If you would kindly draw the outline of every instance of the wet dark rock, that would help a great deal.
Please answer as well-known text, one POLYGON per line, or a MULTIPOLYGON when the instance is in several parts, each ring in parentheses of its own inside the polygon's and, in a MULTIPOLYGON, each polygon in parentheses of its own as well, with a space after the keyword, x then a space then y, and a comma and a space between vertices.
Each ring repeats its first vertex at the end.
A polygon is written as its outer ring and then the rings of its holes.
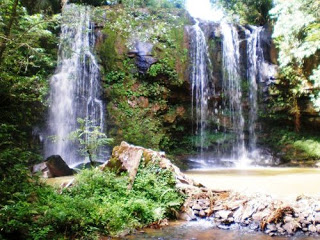
POLYGON ((199 210, 193 210, 194 215, 199 216, 199 210))
POLYGON ((205 211, 201 210, 199 213, 199 216, 203 218, 207 216, 206 215, 205 211))
POLYGON ((138 55, 136 58, 136 64, 138 68, 140 73, 146 73, 148 69, 149 69, 151 65, 157 62, 157 59, 153 57, 149 56, 144 56, 138 55))
POLYGON ((56 155, 52 155, 46 159, 45 163, 52 177, 56 177, 69 176, 74 174, 74 170, 71 169, 61 157, 62 156, 56 155))
POLYGON ((257 223, 252 223, 249 227, 250 230, 258 230, 259 228, 259 224, 257 223))
POLYGON ((274 237, 272 236, 276 236, 276 233, 275 232, 271 232, 270 231, 269 236, 274 237))
POLYGON ((140 73, 146 73, 148 69, 149 69, 151 65, 157 62, 157 59, 153 57, 152 53, 153 45, 152 43, 146 42, 142 42, 138 41, 135 45, 135 48, 129 51, 128 56, 131 57, 135 57, 136 59, 136 65, 140 73))
POLYGON ((194 210, 202 210, 202 208, 199 204, 195 204, 192 208, 194 210))
POLYGON ((230 229, 230 226, 221 224, 217 226, 219 229, 228 230, 230 229))
POLYGON ((267 230, 272 231, 277 231, 277 228, 275 224, 268 224, 267 229, 267 230))

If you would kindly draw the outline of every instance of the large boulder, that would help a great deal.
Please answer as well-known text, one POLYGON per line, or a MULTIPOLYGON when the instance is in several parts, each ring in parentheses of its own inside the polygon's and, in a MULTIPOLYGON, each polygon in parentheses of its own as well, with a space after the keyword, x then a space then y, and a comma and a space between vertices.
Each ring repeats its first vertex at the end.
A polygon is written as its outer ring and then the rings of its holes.
POLYGON ((161 168, 171 170, 174 174, 176 179, 177 187, 182 188, 186 187, 191 188, 197 184, 192 180, 187 177, 182 173, 178 167, 171 163, 171 161, 165 157, 165 152, 159 152, 133 145, 123 142, 118 146, 114 147, 111 159, 104 164, 99 167, 103 170, 106 168, 112 169, 118 171, 128 171, 129 175, 130 182, 128 188, 130 189, 134 182, 137 171, 141 161, 143 161, 146 163, 152 162, 158 164, 161 168))
POLYGON ((52 177, 56 177, 69 176, 74 174, 74 170, 71 169, 61 157, 62 156, 56 155, 52 155, 46 159, 45 163, 52 177))

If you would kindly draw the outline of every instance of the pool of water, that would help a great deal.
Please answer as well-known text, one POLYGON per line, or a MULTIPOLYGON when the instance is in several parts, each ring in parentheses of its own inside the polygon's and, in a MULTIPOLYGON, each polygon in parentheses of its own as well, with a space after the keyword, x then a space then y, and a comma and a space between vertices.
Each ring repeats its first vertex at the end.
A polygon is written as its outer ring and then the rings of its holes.
POLYGON ((287 239, 293 240, 297 239, 302 240, 310 240, 319 239, 319 237, 310 237, 302 235, 298 235, 293 237, 271 237, 268 235, 259 232, 255 232, 247 229, 243 229, 223 230, 215 228, 213 224, 208 220, 199 220, 201 221, 185 222, 179 222, 170 223, 170 226, 166 227, 162 229, 146 229, 142 232, 139 232, 133 235, 121 239, 133 239, 166 240, 251 240, 289 240, 287 239))
POLYGON ((272 195, 274 198, 283 199, 293 199, 300 195, 303 195, 316 197, 320 197, 320 169, 316 168, 279 168, 248 168, 236 169, 228 168, 206 169, 198 169, 186 171, 185 174, 209 188, 216 190, 231 190, 244 193, 260 193, 272 195))

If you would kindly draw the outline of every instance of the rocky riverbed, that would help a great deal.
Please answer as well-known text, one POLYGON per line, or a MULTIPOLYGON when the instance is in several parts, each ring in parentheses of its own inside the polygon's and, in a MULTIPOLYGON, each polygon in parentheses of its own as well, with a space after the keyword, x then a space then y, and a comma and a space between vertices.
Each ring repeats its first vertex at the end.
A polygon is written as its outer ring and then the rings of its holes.
MULTIPOLYGON (((112 155, 110 166, 116 166, 119 168, 127 170, 131 178, 134 183, 134 174, 141 158, 141 161, 149 161, 158 162, 161 167, 169 169, 175 173, 176 177, 176 187, 187 196, 187 198, 178 216, 180 219, 190 221, 200 218, 205 218, 209 221, 213 221, 216 227, 222 229, 229 229, 235 226, 246 227, 252 230, 261 231, 271 236, 280 235, 293 235, 298 232, 302 232, 308 235, 313 235, 317 236, 320 232, 320 198, 312 198, 304 196, 300 196, 294 201, 278 200, 269 195, 259 194, 243 194, 231 191, 217 191, 205 187, 184 174, 173 164, 166 158, 165 154, 148 149, 138 147, 122 142, 120 146, 115 148, 112 155), (135 160, 130 163, 131 158, 135 160)), ((101 168, 108 166, 107 164, 101 168)))
POLYGON ((320 232, 320 199, 310 198, 303 196, 299 197, 294 201, 288 202, 277 200, 267 195, 258 194, 244 195, 234 192, 215 192, 206 188, 202 188, 199 192, 194 193, 189 192, 190 196, 183 206, 183 213, 179 215, 181 219, 188 220, 195 220, 198 218, 204 218, 213 222, 216 227, 222 229, 229 229, 243 227, 249 228, 251 230, 261 231, 271 236, 280 235, 293 235, 298 232, 302 232, 308 235, 318 236, 320 232))

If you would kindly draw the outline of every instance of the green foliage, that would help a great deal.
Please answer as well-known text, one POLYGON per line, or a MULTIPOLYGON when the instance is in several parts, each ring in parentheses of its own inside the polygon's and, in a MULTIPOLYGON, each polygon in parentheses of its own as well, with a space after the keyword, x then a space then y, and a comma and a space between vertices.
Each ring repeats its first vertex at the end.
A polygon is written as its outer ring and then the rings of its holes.
POLYGON ((61 9, 61 1, 57 0, 21 0, 23 6, 26 7, 26 8, 30 14, 41 13, 39 12, 54 13, 58 13, 61 9))
POLYGON ((133 8, 146 7, 154 9, 154 8, 158 9, 159 8, 180 8, 184 6, 184 0, 121 0, 123 1, 118 1, 118 3, 122 3, 125 7, 133 8))
POLYGON ((178 122, 183 120, 182 116, 174 117, 174 121, 169 124, 164 121, 170 111, 175 110, 180 103, 176 101, 172 103, 170 99, 175 98, 174 91, 184 91, 185 76, 188 54, 184 46, 184 26, 187 21, 184 10, 169 9, 153 11, 146 9, 126 9, 113 7, 109 9, 95 8, 95 18, 97 22, 104 23, 103 15, 108 19, 108 23, 102 30, 105 35, 104 41, 99 44, 98 51, 104 70, 104 86, 108 99, 108 107, 110 128, 109 135, 115 139, 115 145, 124 140, 134 144, 150 148, 168 150, 174 149, 175 137, 180 137, 181 133, 177 134, 175 126, 178 122), (148 70, 145 74, 139 74, 134 56, 135 45, 137 41, 153 43, 152 55, 158 60, 148 70), (127 52, 132 52, 128 58, 127 52))
MULTIPOLYGON (((68 2, 72 3, 85 4, 95 6, 100 6, 106 4, 107 4, 108 1, 104 0, 72 0, 68 2)), ((114 1, 117 2, 119 1, 114 1)))
POLYGON ((278 1, 270 13, 276 20, 273 36, 279 47, 280 52, 279 54, 280 66, 287 66, 291 64, 302 64, 304 59, 307 58, 316 53, 319 48, 319 38, 315 37, 319 35, 320 31, 319 18, 317 15, 318 10, 320 9, 320 5, 318 1, 310 0, 305 1, 299 0, 293 1, 278 1))
POLYGON ((268 13, 272 6, 273 1, 271 0, 234 0, 210 0, 215 4, 221 4, 234 19, 235 20, 241 22, 239 23, 245 25, 243 24, 263 25, 267 23, 269 19, 268 13))
POLYGON ((87 154, 92 165, 94 164, 96 157, 96 156, 99 151, 101 147, 106 146, 112 143, 112 139, 107 137, 105 133, 101 132, 101 130, 99 126, 95 126, 92 122, 87 119, 83 119, 79 118, 77 120, 80 125, 79 128, 69 134, 69 139, 79 144, 81 148, 80 150, 81 154, 85 155, 86 156, 87 154))
POLYGON ((275 127, 271 129, 268 129, 268 133, 264 133, 267 135, 261 141, 268 146, 285 162, 297 162, 295 161, 304 162, 320 159, 320 138, 314 134, 306 132, 304 133, 295 133, 292 129, 283 127, 284 128, 275 127))
MULTIPOLYGON (((110 132, 110 134, 115 136, 115 142, 119 142, 123 140, 128 141, 134 144, 151 148, 159 149, 161 141, 166 135, 161 123, 159 119, 155 119, 150 117, 150 110, 147 108, 139 108, 141 107, 132 108, 127 102, 123 102, 116 107, 109 103, 108 110, 113 117, 120 129, 116 132, 110 132)), ((116 131, 116 129, 113 130, 116 131)))
POLYGON ((86 4, 95 6, 108 5, 114 5, 121 4, 126 7, 131 8, 146 8, 146 7, 154 9, 155 8, 182 8, 184 4, 184 0, 72 0, 69 2, 75 3, 86 4))
POLYGON ((318 139, 301 139, 303 140, 298 140, 293 143, 294 147, 302 152, 304 152, 307 159, 314 159, 319 160, 320 158, 320 140, 318 139))
POLYGON ((40 144, 32 135, 32 129, 43 117, 45 110, 45 103, 44 98, 47 93, 47 79, 54 69, 56 60, 57 44, 56 30, 58 17, 46 14, 52 10, 40 9, 39 1, 33 1, 34 6, 28 5, 30 1, 4 0, 0 2, 0 107, 1 111, 0 120, 0 216, 0 235, 4 234, 3 226, 7 227, 6 231, 11 232, 6 238, 13 239, 24 239, 24 233, 16 229, 24 229, 27 233, 29 226, 26 220, 34 217, 35 213, 29 208, 34 197, 34 180, 30 176, 29 166, 41 160, 39 148, 40 144), (12 213, 19 219, 7 217, 12 213), (33 15, 29 13, 38 13, 33 15))
POLYGON ((103 45, 100 45, 98 46, 99 56, 101 60, 103 66, 106 71, 110 71, 114 68, 117 61, 117 53, 115 48, 115 44, 117 40, 117 33, 113 30, 107 27, 106 27, 104 31, 106 32, 107 36, 103 45))
POLYGON ((97 169, 84 170, 76 177, 76 181, 73 187, 64 190, 60 193, 55 189, 35 183, 25 186, 25 195, 21 195, 18 202, 11 200, 0 207, 0 222, 1 226, 0 233, 4 238, 14 236, 22 239, 98 239, 98 235, 117 235, 125 231, 144 226, 153 222, 169 216, 180 207, 184 198, 175 190, 175 181, 171 171, 160 169, 156 164, 149 164, 145 166, 140 166, 132 191, 126 190, 129 181, 126 175, 117 176, 114 172, 107 171, 103 172, 97 169))
POLYGON ((312 75, 311 74, 310 79, 313 85, 314 90, 310 95, 312 101, 316 110, 319 112, 320 112, 320 64, 317 69, 314 69, 312 75))
POLYGON ((11 12, 14 6, 13 1, 5 1, 1 3, 0 12, 0 16, 2 19, 0 26, 0 105, 2 113, 0 117, 0 122, 5 122, 16 125, 25 131, 29 129, 42 115, 38 113, 44 112, 44 97, 47 92, 47 81, 48 75, 52 73, 54 69, 56 61, 57 44, 56 31, 57 17, 40 14, 28 15, 24 7, 19 4, 16 7, 16 13, 11 12))
POLYGON ((294 113, 296 118, 300 116, 299 105, 299 98, 302 96, 310 97, 314 104, 317 110, 319 110, 319 93, 320 63, 319 58, 320 42, 319 38, 320 32, 320 18, 318 13, 320 10, 320 5, 319 1, 311 0, 295 0, 293 1, 275 1, 275 6, 270 13, 275 22, 273 37, 276 44, 279 50, 279 55, 278 59, 280 66, 280 76, 282 84, 274 87, 274 91, 281 96, 279 101, 275 101, 274 106, 287 105, 290 113, 294 113))

